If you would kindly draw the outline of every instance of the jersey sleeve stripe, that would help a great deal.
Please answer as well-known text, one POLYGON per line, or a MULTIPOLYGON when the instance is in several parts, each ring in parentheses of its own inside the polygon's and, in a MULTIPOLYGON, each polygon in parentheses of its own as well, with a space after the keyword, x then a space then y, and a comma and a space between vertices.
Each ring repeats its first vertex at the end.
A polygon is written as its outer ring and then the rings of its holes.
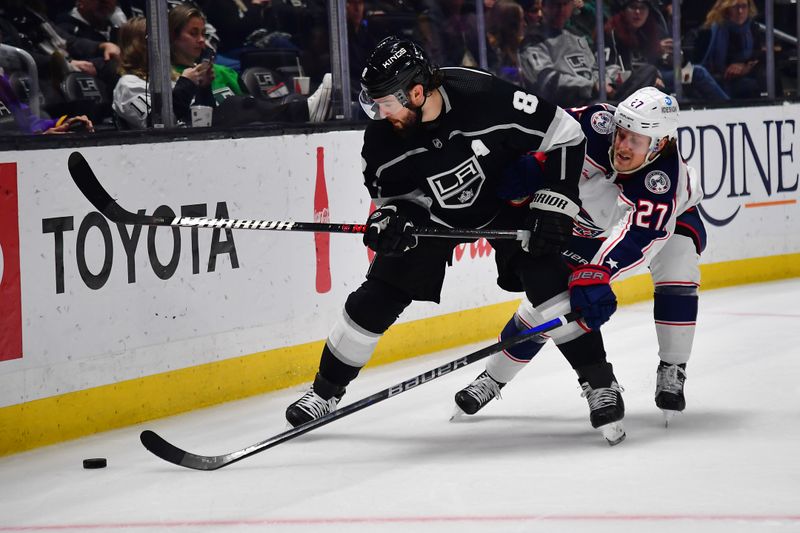
POLYGON ((541 131, 528 128, 516 123, 507 123, 493 126, 482 130, 472 131, 453 130, 449 135, 449 139, 451 139, 456 135, 461 135, 468 137, 478 136, 495 131, 509 129, 516 129, 528 134, 544 138, 545 133, 541 131))
POLYGON ((593 166, 605 174, 607 174, 607 169, 598 163, 594 161, 591 157, 587 155, 585 158, 585 161, 592 166, 593 166))
POLYGON ((403 154, 393 159, 382 165, 377 169, 376 173, 376 177, 380 178, 382 172, 388 168, 406 159, 411 156, 428 151, 427 148, 422 147, 410 151, 403 154))

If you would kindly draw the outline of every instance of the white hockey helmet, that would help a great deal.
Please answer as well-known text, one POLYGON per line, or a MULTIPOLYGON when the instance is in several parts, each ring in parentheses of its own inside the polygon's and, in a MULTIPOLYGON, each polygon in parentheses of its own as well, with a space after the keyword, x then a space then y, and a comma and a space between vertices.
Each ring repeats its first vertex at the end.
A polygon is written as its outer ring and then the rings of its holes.
POLYGON ((672 139, 677 138, 679 107, 675 98, 662 92, 654 87, 645 87, 636 91, 617 106, 614 116, 615 125, 650 138, 649 152, 656 152, 659 141, 665 137, 672 139))

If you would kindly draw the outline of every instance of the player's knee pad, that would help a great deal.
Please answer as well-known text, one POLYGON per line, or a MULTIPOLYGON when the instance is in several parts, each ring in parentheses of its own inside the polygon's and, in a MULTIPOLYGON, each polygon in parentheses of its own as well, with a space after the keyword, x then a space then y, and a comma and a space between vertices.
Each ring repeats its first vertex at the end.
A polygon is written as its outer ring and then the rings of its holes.
POLYGON ((336 358, 350 366, 363 367, 371 356, 382 334, 396 321, 400 314, 410 303, 411 299, 400 291, 379 281, 368 280, 348 297, 343 311, 337 320, 327 340, 326 345, 336 358))
MULTIPOLYGON (((517 345, 504 350, 491 356, 487 362, 486 369, 490 376, 503 383, 507 383, 540 351, 547 339, 541 336, 536 336, 517 345)), ((503 341, 512 338, 529 329, 520 319, 516 312, 500 333, 499 340, 503 341)))
MULTIPOLYGON (((535 326, 571 312, 569 293, 565 291, 535 306, 526 298, 522 300, 517 311, 517 315, 524 325, 528 328, 535 326)), ((579 337, 587 332, 575 321, 559 327, 544 335, 544 338, 552 337, 557 344, 570 341, 579 337)))
POLYGON ((698 310, 698 299, 696 286, 661 285, 656 288, 654 296, 654 318, 659 347, 659 356, 663 361, 673 364, 681 364, 687 362, 691 354, 698 310))

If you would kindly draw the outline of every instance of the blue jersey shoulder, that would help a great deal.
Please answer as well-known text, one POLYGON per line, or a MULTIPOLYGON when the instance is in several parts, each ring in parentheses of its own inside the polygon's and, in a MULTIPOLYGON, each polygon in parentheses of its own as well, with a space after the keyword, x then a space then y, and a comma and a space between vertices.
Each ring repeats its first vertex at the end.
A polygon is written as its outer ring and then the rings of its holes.
POLYGON ((585 107, 568 109, 567 112, 579 122, 586 139, 586 155, 596 164, 610 171, 608 151, 611 145, 614 128, 614 106, 607 104, 596 104, 585 107))

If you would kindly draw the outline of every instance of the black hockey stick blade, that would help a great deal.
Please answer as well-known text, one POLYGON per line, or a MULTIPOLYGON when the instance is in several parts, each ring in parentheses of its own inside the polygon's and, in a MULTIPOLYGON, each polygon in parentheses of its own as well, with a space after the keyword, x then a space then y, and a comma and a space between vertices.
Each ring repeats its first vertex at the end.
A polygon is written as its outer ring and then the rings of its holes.
POLYGON ((208 471, 219 469, 293 439, 317 428, 440 377, 496 353, 522 343, 534 337, 580 318, 578 312, 571 312, 527 330, 514 337, 498 342, 388 388, 336 410, 320 418, 295 427, 268 439, 231 453, 212 456, 200 455, 185 451, 173 445, 151 430, 144 430, 140 436, 141 442, 151 453, 168 462, 191 469, 208 471))
MULTIPOLYGON (((100 213, 113 222, 124 224, 219 229, 239 229, 364 234, 368 226, 361 224, 344 224, 315 222, 303 222, 271 220, 235 219, 221 219, 201 217, 168 217, 148 215, 131 212, 120 206, 103 187, 83 155, 78 152, 74 152, 69 156, 68 167, 73 180, 84 195, 100 213)), ((443 227, 415 227, 414 232, 417 236, 451 238, 473 240, 481 238, 494 239, 509 239, 524 240, 529 237, 529 232, 525 230, 481 229, 462 229, 443 227)))
POLYGON ((78 152, 72 152, 69 157, 68 168, 73 180, 86 198, 100 213, 113 222, 128 224, 141 224, 142 215, 130 212, 122 208, 108 193, 100 183, 83 155, 78 152))

